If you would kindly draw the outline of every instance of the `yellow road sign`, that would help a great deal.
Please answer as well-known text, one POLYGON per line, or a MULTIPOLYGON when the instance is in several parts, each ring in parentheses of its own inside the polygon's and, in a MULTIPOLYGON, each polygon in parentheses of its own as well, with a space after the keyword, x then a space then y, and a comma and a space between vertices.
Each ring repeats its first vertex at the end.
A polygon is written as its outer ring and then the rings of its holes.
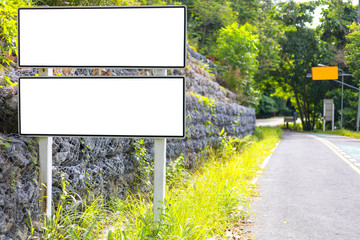
POLYGON ((328 67, 312 67, 312 80, 331 80, 338 79, 338 67, 336 66, 330 66, 328 67))

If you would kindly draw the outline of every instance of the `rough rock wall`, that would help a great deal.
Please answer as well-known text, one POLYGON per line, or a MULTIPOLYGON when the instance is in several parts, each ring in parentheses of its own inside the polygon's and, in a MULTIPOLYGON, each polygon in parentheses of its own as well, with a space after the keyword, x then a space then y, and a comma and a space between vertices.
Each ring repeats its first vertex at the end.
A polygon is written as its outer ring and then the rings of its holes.
MULTIPOLYGON (((23 239, 27 236, 26 223, 30 212, 32 219, 37 219, 40 215, 38 200, 39 196, 37 153, 38 149, 37 138, 22 137, 16 134, 17 130, 17 89, 12 87, 0 89, 0 149, 0 239, 23 239)), ((111 138, 61 138, 55 137, 53 147, 53 196, 55 200, 60 195, 60 172, 65 173, 70 183, 69 189, 85 195, 90 188, 94 194, 102 194, 106 197, 113 195, 122 196, 125 190, 133 187, 137 179, 138 164, 136 152, 137 139, 111 138)), ((186 85, 188 93, 186 95, 186 139, 180 139, 168 140, 167 149, 167 160, 171 161, 182 153, 188 166, 192 167, 195 163, 197 154, 210 142, 215 143, 219 140, 219 132, 224 128, 228 135, 241 136, 252 133, 255 128, 255 110, 235 104, 236 95, 217 84, 209 73, 189 60, 186 70, 175 69, 168 74, 182 75, 186 74, 187 80, 186 85)), ((153 75, 152 70, 134 71, 105 70, 102 74, 119 75, 153 75)), ((147 149, 146 158, 151 162, 153 158, 153 139, 145 139, 143 146, 147 149)), ((73 70, 67 74, 74 75, 93 75, 97 73, 90 70, 73 70)), ((36 71, 30 70, 21 75, 33 75, 36 71)), ((18 74, 10 74, 11 79, 16 81, 18 74)))

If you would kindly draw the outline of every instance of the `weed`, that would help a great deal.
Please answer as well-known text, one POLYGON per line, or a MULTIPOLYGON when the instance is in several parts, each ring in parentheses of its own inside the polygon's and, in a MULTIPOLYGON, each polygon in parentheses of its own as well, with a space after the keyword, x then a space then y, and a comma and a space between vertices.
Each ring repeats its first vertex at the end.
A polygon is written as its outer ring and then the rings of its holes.
POLYGON ((337 135, 350 137, 360 139, 360 133, 353 131, 345 129, 341 129, 339 130, 329 131, 325 131, 317 130, 316 133, 321 133, 332 134, 337 135))
MULTIPOLYGON (((279 140, 281 132, 279 128, 258 128, 253 136, 248 136, 242 139, 227 136, 223 128, 220 134, 222 140, 219 146, 207 148, 202 163, 196 170, 191 172, 185 169, 182 155, 167 166, 168 175, 167 179, 168 187, 165 202, 165 214, 161 216, 162 220, 158 223, 153 223, 152 202, 152 194, 145 194, 140 191, 136 194, 129 193, 125 199, 114 198, 106 203, 99 197, 89 204, 78 196, 66 191, 66 180, 62 180, 62 193, 53 219, 44 218, 43 239, 98 239, 106 234, 107 239, 193 239, 225 238, 224 230, 249 215, 249 199, 254 192, 251 181, 257 174, 260 164, 279 140)), ((134 143, 137 160, 147 168, 144 173, 151 174, 150 166, 146 165, 146 150, 143 146, 144 142, 140 140, 134 143)))
POLYGON ((147 187, 149 189, 153 189, 153 183, 152 179, 154 167, 154 163, 149 161, 146 156, 147 150, 144 145, 144 140, 142 139, 135 139, 132 143, 133 146, 135 151, 134 155, 135 157, 138 169, 137 174, 136 172, 136 177, 139 181, 139 185, 143 185, 147 187))

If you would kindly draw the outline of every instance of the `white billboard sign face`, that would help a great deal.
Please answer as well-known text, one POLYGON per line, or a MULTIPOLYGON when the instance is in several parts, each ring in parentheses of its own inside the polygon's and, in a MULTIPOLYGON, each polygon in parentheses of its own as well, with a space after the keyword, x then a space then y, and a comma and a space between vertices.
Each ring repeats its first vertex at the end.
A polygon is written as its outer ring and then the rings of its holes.
POLYGON ((42 136, 96 136, 119 137, 184 137, 185 113, 185 79, 181 77, 109 77, 105 78, 99 77, 80 77, 74 78, 52 77, 22 77, 19 81, 19 133, 23 135, 42 136))
POLYGON ((20 67, 71 67, 142 68, 185 68, 186 38, 186 6, 154 6, 152 7, 83 7, 61 8, 57 7, 49 8, 18 8, 18 32, 19 54, 18 63, 20 67))

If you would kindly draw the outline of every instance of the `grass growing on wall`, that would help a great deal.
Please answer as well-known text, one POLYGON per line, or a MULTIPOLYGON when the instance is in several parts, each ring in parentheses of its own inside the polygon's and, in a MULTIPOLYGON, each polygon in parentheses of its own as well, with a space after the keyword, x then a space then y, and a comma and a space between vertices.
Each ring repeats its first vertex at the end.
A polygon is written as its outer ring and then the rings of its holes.
POLYGON ((60 204, 58 208, 65 209, 51 221, 47 223, 48 229, 43 231, 45 239, 128 239, 207 239, 211 237, 224 238, 224 230, 249 215, 249 201, 253 191, 251 181, 257 174, 260 164, 271 152, 280 138, 281 132, 280 128, 258 128, 253 136, 248 136, 242 139, 228 137, 222 132, 222 143, 218 146, 205 149, 201 165, 195 170, 191 172, 185 169, 181 163, 175 161, 176 169, 172 165, 173 170, 169 171, 172 179, 168 182, 167 197, 165 202, 166 212, 160 224, 153 224, 152 203, 152 193, 146 195, 141 193, 135 195, 129 194, 126 200, 114 199, 105 204, 99 197, 93 204, 85 204, 75 201, 73 197, 66 197, 70 201, 66 204, 60 204), (80 207, 76 208, 77 203, 80 207))

